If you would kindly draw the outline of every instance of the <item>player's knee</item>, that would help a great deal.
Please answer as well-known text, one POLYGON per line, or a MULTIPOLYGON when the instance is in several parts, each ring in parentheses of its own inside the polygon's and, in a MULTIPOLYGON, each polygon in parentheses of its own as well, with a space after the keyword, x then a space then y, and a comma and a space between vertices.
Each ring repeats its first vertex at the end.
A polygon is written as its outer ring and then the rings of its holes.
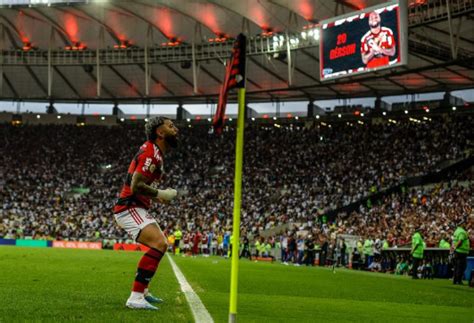
POLYGON ((159 238, 157 240, 156 238, 153 242, 149 243, 149 247, 162 251, 164 254, 168 248, 168 244, 165 239, 159 238))

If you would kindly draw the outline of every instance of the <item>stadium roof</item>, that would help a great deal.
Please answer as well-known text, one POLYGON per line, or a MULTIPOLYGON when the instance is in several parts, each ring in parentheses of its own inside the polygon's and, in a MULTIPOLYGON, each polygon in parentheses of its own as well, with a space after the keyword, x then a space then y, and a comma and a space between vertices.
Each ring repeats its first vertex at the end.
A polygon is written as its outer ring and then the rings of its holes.
MULTIPOLYGON (((4 79, 0 82, 1 100, 86 101, 142 101, 184 103, 216 101, 224 70, 223 63, 228 56, 232 43, 230 39, 243 31, 258 45, 280 33, 288 33, 296 37, 306 28, 310 28, 322 20, 384 2, 369 0, 235 0, 199 1, 195 0, 125 1, 61 1, 18 0, 14 1, 1 1, 0 24, 1 71, 4 79), (156 60, 143 54, 145 48, 150 52, 156 49, 156 60), (193 56, 199 64, 192 65, 193 56)), ((316 43, 292 49, 293 68, 288 69, 288 59, 276 58, 275 53, 262 51, 249 55, 247 92, 249 101, 302 100, 316 100, 349 97, 381 96, 472 88, 474 83, 474 35, 472 28, 474 5, 473 0, 448 1, 428 0, 410 0, 409 5, 409 64, 405 67, 321 83, 319 79, 319 47, 316 43), (289 85, 289 72, 293 77, 289 85)))

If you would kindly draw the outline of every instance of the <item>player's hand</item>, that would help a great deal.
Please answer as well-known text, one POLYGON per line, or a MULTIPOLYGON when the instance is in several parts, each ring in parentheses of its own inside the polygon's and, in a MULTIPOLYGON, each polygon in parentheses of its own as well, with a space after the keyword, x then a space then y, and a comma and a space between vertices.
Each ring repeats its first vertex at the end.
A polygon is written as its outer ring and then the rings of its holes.
POLYGON ((168 202, 174 199, 177 195, 177 191, 175 189, 171 189, 169 188, 165 190, 158 190, 158 193, 156 197, 159 201, 160 199, 165 201, 168 202))
POLYGON ((381 48, 377 46, 376 48, 372 48, 372 52, 374 56, 378 56, 378 55, 382 54, 382 50, 381 48))
POLYGON ((169 204, 170 202, 171 201, 164 200, 160 198, 155 198, 152 200, 161 204, 169 204))

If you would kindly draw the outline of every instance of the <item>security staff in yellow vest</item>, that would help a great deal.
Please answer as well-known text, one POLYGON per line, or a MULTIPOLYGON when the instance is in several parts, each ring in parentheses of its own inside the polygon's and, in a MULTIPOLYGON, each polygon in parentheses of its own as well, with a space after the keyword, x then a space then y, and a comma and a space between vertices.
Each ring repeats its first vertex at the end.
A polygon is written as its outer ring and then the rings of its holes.
POLYGON ((183 235, 182 232, 179 227, 177 227, 175 232, 174 233, 175 238, 174 242, 172 246, 173 246, 173 254, 179 255, 180 253, 180 242, 182 238, 183 235))
POLYGON ((463 285, 462 281, 463 275, 467 265, 467 257, 469 253, 470 247, 470 243, 469 236, 467 232, 463 227, 465 223, 462 220, 458 225, 453 235, 453 242, 451 247, 451 251, 454 255, 454 271, 453 284, 463 285))
POLYGON ((425 245, 421 233, 421 229, 417 228, 412 238, 412 245, 411 249, 412 261, 412 278, 414 279, 418 279, 417 273, 419 265, 422 263, 425 245))

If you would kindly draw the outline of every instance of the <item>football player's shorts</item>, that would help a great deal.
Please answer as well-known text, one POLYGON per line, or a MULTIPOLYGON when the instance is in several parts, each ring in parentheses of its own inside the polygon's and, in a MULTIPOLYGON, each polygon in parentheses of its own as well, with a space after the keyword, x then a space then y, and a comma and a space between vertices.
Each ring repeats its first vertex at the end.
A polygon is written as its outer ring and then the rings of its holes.
POLYGON ((143 228, 150 224, 154 224, 158 225, 156 221, 145 209, 141 208, 130 208, 122 212, 114 214, 116 220, 120 227, 124 229, 133 239, 135 242, 139 235, 139 234, 143 228))

